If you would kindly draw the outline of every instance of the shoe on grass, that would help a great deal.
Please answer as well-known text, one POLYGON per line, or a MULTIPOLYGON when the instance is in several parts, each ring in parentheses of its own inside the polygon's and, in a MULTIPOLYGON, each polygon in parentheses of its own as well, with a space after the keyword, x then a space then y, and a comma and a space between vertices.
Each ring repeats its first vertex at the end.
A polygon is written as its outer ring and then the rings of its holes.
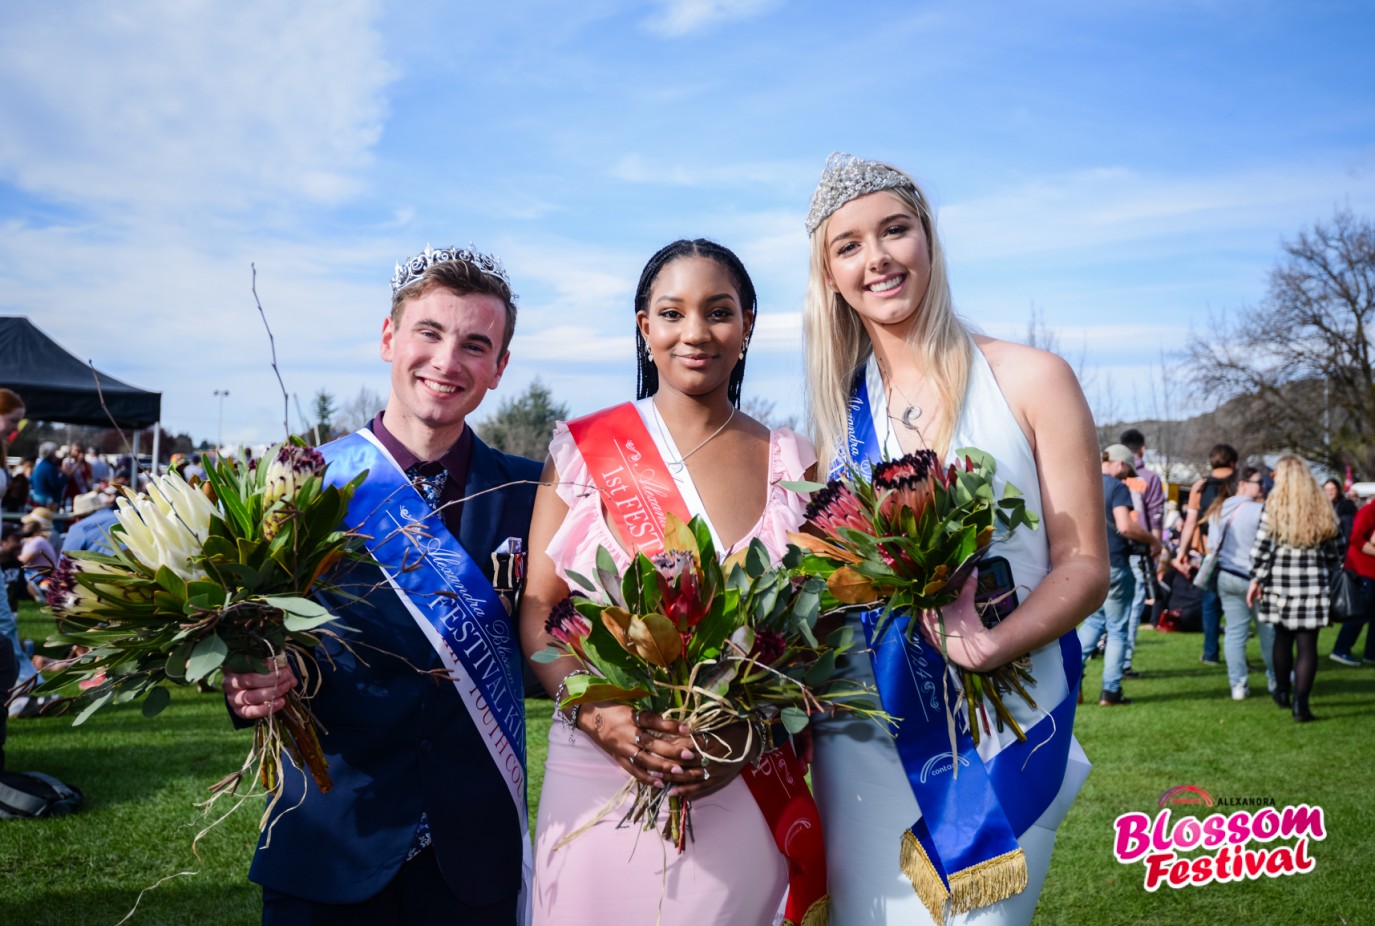
POLYGON ((1212 659, 1205 657, 1200 657, 1200 662, 1205 665, 1214 666, 1222 665, 1219 659, 1212 659))
POLYGON ((1236 701, 1241 701, 1247 698, 1249 689, 1247 682, 1241 682, 1231 686, 1231 698, 1236 701))
POLYGON ((1099 706, 1112 706, 1130 704, 1131 700, 1125 697, 1121 691, 1110 691, 1105 689, 1100 692, 1099 706))
POLYGON ((1130 667, 1128 667, 1123 670, 1123 677, 1137 679, 1142 678, 1142 673, 1130 667))
POLYGON ((1333 652, 1329 655, 1330 660, 1339 664, 1350 667, 1358 667, 1362 664, 1360 660, 1350 655, 1333 652))

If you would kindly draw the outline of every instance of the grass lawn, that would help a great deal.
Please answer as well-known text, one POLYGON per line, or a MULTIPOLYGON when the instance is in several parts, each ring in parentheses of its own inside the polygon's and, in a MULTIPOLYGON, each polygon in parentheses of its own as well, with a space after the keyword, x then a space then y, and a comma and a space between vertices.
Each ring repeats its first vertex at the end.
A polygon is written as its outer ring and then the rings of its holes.
MULTIPOLYGON (((1324 631, 1314 709, 1319 721, 1299 726, 1264 697, 1264 675, 1255 670, 1250 681, 1262 694, 1239 703, 1230 700, 1224 668, 1199 664, 1199 635, 1160 635, 1144 628, 1134 663, 1147 677, 1126 682, 1131 705, 1108 709, 1090 703, 1081 708, 1076 730, 1096 768, 1062 827, 1036 922, 1050 924, 1353 924, 1373 922, 1367 884, 1375 865, 1375 813, 1368 796, 1375 759, 1370 723, 1375 710, 1375 668, 1345 669, 1325 659, 1334 631, 1324 631), (1143 888, 1144 865, 1119 865, 1112 856, 1114 818, 1132 810, 1154 815, 1159 794, 1177 785, 1197 785, 1215 796, 1272 798, 1278 806, 1306 803, 1324 808, 1328 836, 1309 848, 1317 866, 1310 874, 1148 893, 1143 888)), ((60 820, 0 822, 0 924, 116 924, 135 903, 141 889, 168 878, 140 901, 133 924, 256 924, 259 891, 245 880, 261 804, 254 800, 201 840, 199 861, 191 851, 191 839, 205 823, 194 806, 207 785, 238 767, 247 746, 246 734, 230 730, 220 697, 180 690, 165 713, 146 721, 136 707, 106 708, 78 729, 66 717, 13 721, 7 751, 11 771, 45 770, 84 789, 87 804, 80 813, 60 820)), ((542 773, 548 702, 530 702, 532 819, 542 773)), ((20 615, 21 634, 41 640, 48 626, 30 605, 20 615)), ((1096 694, 1102 663, 1090 663, 1086 692, 1096 694)), ((1252 666, 1260 666, 1255 640, 1251 642, 1252 666)), ((1175 817, 1196 810, 1175 807, 1175 817)))

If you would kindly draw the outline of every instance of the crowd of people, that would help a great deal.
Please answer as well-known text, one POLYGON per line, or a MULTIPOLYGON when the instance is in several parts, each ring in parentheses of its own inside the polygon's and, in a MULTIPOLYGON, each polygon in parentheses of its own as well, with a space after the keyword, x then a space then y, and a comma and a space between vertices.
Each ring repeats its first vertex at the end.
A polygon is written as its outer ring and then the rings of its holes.
MULTIPOLYGON (((1029 923, 1035 910, 1061 823, 1090 769, 1072 731, 1085 654, 1106 636, 1100 705, 1125 705, 1140 614, 1152 605, 1166 622, 1199 567, 1187 550, 1197 535, 1219 563, 1211 613, 1227 615, 1229 663, 1250 610, 1274 630, 1272 691, 1306 720, 1320 607, 1294 607, 1323 597, 1303 583, 1330 563, 1337 543, 1310 499, 1308 469, 1282 461, 1264 509, 1265 480, 1224 451, 1173 520, 1162 480, 1143 465, 1145 437, 1133 430, 1100 453, 1091 416, 1072 369, 1056 355, 975 333, 955 314, 935 215, 913 179, 888 164, 833 154, 814 192, 805 224, 811 253, 803 332, 811 438, 758 423, 740 408, 758 298, 746 267, 730 249, 706 239, 672 241, 647 261, 625 318, 636 334, 634 400, 555 427, 544 464, 488 448, 467 422, 507 370, 518 307, 502 262, 474 248, 427 250, 396 268, 379 350, 391 373, 386 407, 363 429, 322 447, 332 481, 365 474, 343 526, 369 538, 369 559, 348 565, 322 603, 342 620, 313 668, 309 686, 333 785, 327 792, 287 774, 251 864, 267 924, 773 923, 792 890, 816 891, 797 922, 834 924, 1029 923), (1015 484, 1042 529, 1016 531, 999 546, 1019 594, 1017 608, 989 627, 973 604, 972 584, 942 618, 905 614, 916 628, 845 660, 836 671, 874 685, 894 724, 820 717, 788 747, 812 760, 818 833, 772 832, 745 775, 778 745, 743 721, 708 742, 682 723, 614 701, 560 707, 577 664, 568 657, 532 665, 556 705, 533 844, 527 839, 522 674, 525 658, 548 647, 556 612, 605 550, 624 569, 642 531, 617 493, 672 495, 709 527, 719 552, 762 548, 776 562, 804 520, 807 499, 788 486, 928 449, 945 458, 958 447, 978 447, 996 461, 995 493, 1015 484), (1001 729, 952 749, 956 723, 900 686, 905 676, 955 677, 944 662, 983 672, 1024 657, 1033 665, 1038 702, 1007 706, 1027 740, 1001 729), (606 812, 638 782, 693 801, 693 844, 680 854, 606 812), (437 515, 424 556, 401 567, 371 542, 417 511, 437 515), (616 448, 633 435, 636 466, 602 486, 616 448), (802 879, 790 853, 800 838, 825 861, 802 879), (502 604, 510 575, 526 579, 514 613, 502 604), (466 607, 436 608, 438 591, 466 607), (520 566, 496 569, 515 550, 520 566)), ((42 453, 28 476, 24 551, 65 506, 86 520, 68 531, 63 545, 109 542, 98 477, 78 451, 42 453)), ((280 660, 251 671, 226 671, 222 690, 236 723, 246 725, 282 710, 306 667, 280 660)), ((1351 518, 1360 553, 1370 547, 1370 505, 1351 518)), ((849 633, 868 634, 881 609, 842 617, 849 633)), ((1218 663, 1217 616, 1205 637, 1204 662, 1218 663)), ((33 557, 59 555, 36 538, 33 557)), ((41 572, 25 580, 41 593, 41 572)))
POLYGON ((1145 622, 1159 630, 1202 630, 1201 664, 1225 665, 1232 699, 1241 701, 1251 694, 1247 640, 1257 638, 1269 695, 1299 723, 1315 719, 1309 705, 1318 663, 1318 630, 1344 619, 1328 656, 1343 666, 1375 665, 1375 645, 1368 630, 1363 658, 1351 652, 1361 633, 1375 621, 1375 497, 1360 506, 1335 478, 1320 486, 1307 463, 1293 455, 1281 457, 1272 468, 1240 465, 1237 449, 1223 442, 1211 448, 1209 473, 1189 486, 1182 512, 1160 492, 1161 478, 1144 465, 1142 432, 1130 428, 1101 455, 1112 577, 1107 602, 1078 629, 1085 663, 1101 652, 1104 660, 1100 706, 1131 703, 1122 693, 1121 680, 1142 675, 1131 664, 1137 630, 1145 622), (1365 611, 1354 615, 1334 613, 1330 588, 1343 571, 1350 575, 1365 611))

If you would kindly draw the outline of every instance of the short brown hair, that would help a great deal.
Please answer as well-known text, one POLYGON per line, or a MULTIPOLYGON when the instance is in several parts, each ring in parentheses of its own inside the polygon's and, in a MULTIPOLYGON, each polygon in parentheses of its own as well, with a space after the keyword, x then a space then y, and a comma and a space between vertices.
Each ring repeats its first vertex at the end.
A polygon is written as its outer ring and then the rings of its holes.
POLYGON ((506 354, 515 329, 517 314, 516 304, 510 289, 502 280, 463 260, 449 260, 430 265, 420 276, 395 292, 392 299, 391 316, 393 326, 399 326, 407 299, 421 297, 439 287, 459 296, 474 294, 491 295, 501 300, 505 308, 506 322, 500 354, 506 354))

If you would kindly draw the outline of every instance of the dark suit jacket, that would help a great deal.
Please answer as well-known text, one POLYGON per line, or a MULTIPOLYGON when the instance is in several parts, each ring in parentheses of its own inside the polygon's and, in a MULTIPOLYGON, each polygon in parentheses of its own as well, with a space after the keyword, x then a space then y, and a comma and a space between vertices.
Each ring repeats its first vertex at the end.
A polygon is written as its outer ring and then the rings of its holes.
MULTIPOLYGON (((357 903, 375 895, 393 879, 412 844, 422 811, 428 816, 437 861, 451 890, 468 905, 485 906, 514 896, 521 886, 521 830, 511 796, 451 681, 423 674, 443 664, 373 562, 354 566, 336 581, 341 590, 365 595, 363 602, 324 594, 319 598, 350 630, 339 631, 348 647, 330 640, 317 655, 322 686, 310 704, 326 731, 321 738, 334 788, 325 796, 292 767, 285 769, 283 794, 261 839, 249 875, 253 881, 291 895, 320 902, 357 903)), ((527 537, 535 486, 528 483, 466 500, 458 540, 491 578, 491 551, 508 537, 527 537)), ((501 454, 475 438, 466 486, 467 495, 515 480, 538 480, 542 466, 533 460, 501 454)))

